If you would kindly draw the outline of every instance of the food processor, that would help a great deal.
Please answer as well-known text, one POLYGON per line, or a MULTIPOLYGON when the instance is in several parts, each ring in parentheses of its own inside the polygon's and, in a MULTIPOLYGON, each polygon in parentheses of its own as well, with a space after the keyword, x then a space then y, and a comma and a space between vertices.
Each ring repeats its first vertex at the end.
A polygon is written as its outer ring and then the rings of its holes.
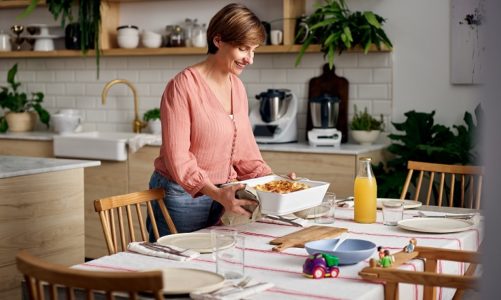
POLYGON ((328 146, 339 147, 342 139, 342 132, 336 129, 339 112, 339 107, 340 97, 334 96, 325 93, 309 100, 309 104, 313 128, 308 133, 308 140, 310 145, 315 146, 328 146))
POLYGON ((270 89, 255 96, 259 101, 250 111, 250 118, 255 138, 258 143, 284 143, 297 141, 297 111, 298 101, 295 95, 288 89, 270 89))

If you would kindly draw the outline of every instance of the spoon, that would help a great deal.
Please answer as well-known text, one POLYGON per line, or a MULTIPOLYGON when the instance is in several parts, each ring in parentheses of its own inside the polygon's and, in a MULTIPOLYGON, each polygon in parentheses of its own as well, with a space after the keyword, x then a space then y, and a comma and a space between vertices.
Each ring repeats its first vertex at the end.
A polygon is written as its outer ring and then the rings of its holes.
POLYGON ((337 250, 341 244, 343 244, 346 239, 347 239, 347 235, 341 235, 338 240, 338 241, 334 247, 331 251, 333 252, 337 250))

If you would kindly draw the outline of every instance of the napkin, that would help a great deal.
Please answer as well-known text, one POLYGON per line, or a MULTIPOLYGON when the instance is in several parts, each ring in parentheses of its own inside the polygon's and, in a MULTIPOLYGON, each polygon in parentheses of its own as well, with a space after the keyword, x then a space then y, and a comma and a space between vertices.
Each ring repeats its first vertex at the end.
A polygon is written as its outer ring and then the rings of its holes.
POLYGON ((153 144, 156 145, 160 145, 161 143, 161 137, 160 135, 148 134, 136 134, 135 136, 130 138, 127 140, 128 148, 130 153, 134 153, 144 146, 145 145, 149 145, 153 144))
POLYGON ((179 261, 187 261, 200 256, 199 252, 189 249, 184 249, 179 247, 173 246, 169 246, 161 245, 156 243, 140 242, 132 242, 128 244, 127 250, 145 255, 153 256, 163 258, 179 261))
POLYGON ((273 287, 274 285, 273 283, 263 282, 259 282, 252 279, 244 288, 237 287, 234 283, 228 282, 221 288, 207 292, 194 292, 190 293, 190 298, 197 300, 225 300, 242 299, 257 294, 273 287))
POLYGON ((261 208, 259 200, 255 189, 247 185, 244 188, 237 191, 235 197, 238 199, 246 199, 256 201, 258 205, 248 206, 243 206, 243 208, 252 213, 251 217, 249 219, 248 217, 230 212, 224 212, 221 218, 221 222, 225 225, 230 226, 247 224, 255 221, 261 218, 261 208))

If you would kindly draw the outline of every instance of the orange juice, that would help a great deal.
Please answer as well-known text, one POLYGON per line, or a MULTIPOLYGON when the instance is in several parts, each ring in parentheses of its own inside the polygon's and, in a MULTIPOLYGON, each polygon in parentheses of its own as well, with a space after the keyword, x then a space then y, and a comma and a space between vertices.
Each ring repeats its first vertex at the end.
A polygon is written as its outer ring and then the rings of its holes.
POLYGON ((373 223, 376 221, 377 199, 377 185, 375 177, 356 177, 354 185, 354 221, 360 223, 373 223))

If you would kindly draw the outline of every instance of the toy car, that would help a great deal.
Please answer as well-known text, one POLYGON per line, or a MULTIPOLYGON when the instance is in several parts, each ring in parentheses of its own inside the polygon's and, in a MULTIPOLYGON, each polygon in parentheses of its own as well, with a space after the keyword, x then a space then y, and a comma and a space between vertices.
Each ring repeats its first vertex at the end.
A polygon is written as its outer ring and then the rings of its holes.
POLYGON ((339 263, 339 257, 323 253, 314 253, 316 254, 309 255, 304 264, 303 265, 303 275, 309 278, 320 279, 318 278, 330 277, 334 278, 338 277, 339 273, 339 268, 337 267, 339 263))

